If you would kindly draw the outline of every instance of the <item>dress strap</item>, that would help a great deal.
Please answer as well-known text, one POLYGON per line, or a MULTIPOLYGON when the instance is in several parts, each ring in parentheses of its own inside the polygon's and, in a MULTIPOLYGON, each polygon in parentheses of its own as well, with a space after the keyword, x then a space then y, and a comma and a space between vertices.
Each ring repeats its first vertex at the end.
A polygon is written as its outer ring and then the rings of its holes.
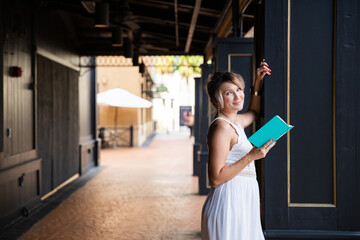
POLYGON ((216 120, 220 119, 225 121, 231 125, 235 130, 238 135, 240 135, 238 127, 240 127, 232 123, 228 120, 224 118, 220 117, 216 117, 218 118, 213 119, 211 123, 210 124, 210 125, 216 121, 216 120))

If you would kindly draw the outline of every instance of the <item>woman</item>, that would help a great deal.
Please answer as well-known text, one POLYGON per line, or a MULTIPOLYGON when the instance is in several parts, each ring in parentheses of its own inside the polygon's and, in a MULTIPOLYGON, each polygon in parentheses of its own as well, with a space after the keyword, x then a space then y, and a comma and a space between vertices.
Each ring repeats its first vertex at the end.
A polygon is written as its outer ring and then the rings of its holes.
POLYGON ((243 109, 245 84, 243 79, 240 75, 229 72, 217 72, 212 75, 207 85, 208 94, 211 102, 217 110, 217 115, 209 127, 207 139, 209 152, 208 167, 209 180, 212 188, 204 204, 202 212, 202 224, 201 229, 202 235, 202 239, 219 240, 251 240, 264 239, 260 221, 259 192, 255 169, 254 161, 265 157, 268 151, 274 146, 276 142, 272 144, 273 139, 260 148, 252 147, 245 134, 244 129, 253 123, 260 111, 261 97, 259 93, 261 82, 266 74, 271 75, 271 71, 265 61, 263 60, 257 70, 254 86, 254 92, 248 109, 245 113, 237 114, 237 112, 243 109))

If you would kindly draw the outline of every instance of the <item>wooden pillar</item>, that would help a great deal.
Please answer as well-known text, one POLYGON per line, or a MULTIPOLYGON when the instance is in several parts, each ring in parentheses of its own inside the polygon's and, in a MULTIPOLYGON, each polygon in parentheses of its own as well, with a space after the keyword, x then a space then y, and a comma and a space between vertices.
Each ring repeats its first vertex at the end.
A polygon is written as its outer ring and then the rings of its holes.
POLYGON ((195 111, 194 117, 195 119, 193 129, 194 136, 195 140, 193 146, 193 176, 198 176, 198 152, 200 149, 200 98, 202 89, 200 85, 201 83, 201 78, 195 78, 195 106, 194 113, 195 111))
MULTIPOLYGON (((242 31, 239 31, 239 1, 237 0, 232 0, 232 14, 233 32, 233 37, 241 37, 242 33, 242 31)), ((241 23, 240 24, 241 26, 241 23)))
POLYGON ((358 72, 358 66, 360 58, 360 33, 359 29, 360 17, 360 3, 356 0, 348 0, 344 1, 336 0, 336 24, 337 28, 336 33, 336 63, 334 71, 336 87, 335 91, 336 109, 336 118, 335 122, 336 130, 336 164, 337 188, 338 230, 347 231, 352 231, 351 234, 355 235, 354 231, 359 231, 357 236, 360 240, 360 223, 359 219, 360 211, 360 166, 359 162, 360 150, 360 146, 359 142, 360 136, 360 101, 359 94, 360 88, 358 72))
POLYGON ((204 64, 202 66, 202 74, 199 85, 201 90, 200 93, 201 94, 200 99, 200 129, 199 127, 200 133, 200 151, 198 152, 199 170, 199 193, 206 196, 211 188, 208 179, 207 165, 208 163, 208 155, 207 140, 206 140, 209 124, 211 120, 210 115, 209 102, 206 89, 206 86, 209 75, 214 72, 214 65, 204 64))
POLYGON ((266 157, 264 169, 265 179, 265 238, 270 239, 297 239, 301 238, 322 239, 356 239, 360 237, 359 207, 360 197, 360 180, 360 167, 358 159, 360 148, 357 140, 360 136, 358 123, 360 118, 359 93, 360 87, 356 70, 356 65, 360 55, 360 41, 358 27, 360 11, 360 6, 357 0, 326 0, 312 1, 284 0, 280 1, 262 1, 264 12, 264 24, 256 26, 263 29, 263 55, 272 70, 272 76, 264 81, 264 122, 278 115, 296 127, 281 139, 266 157))

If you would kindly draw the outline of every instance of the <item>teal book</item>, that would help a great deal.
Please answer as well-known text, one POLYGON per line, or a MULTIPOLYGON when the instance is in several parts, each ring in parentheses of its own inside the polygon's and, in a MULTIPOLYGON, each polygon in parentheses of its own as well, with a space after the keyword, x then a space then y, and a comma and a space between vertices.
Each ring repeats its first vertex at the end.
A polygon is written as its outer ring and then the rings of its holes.
POLYGON ((267 142, 272 139, 274 139, 274 142, 278 140, 280 138, 286 133, 294 127, 290 125, 289 125, 282 119, 277 115, 276 115, 251 136, 248 139, 252 144, 259 148, 261 147, 267 142))

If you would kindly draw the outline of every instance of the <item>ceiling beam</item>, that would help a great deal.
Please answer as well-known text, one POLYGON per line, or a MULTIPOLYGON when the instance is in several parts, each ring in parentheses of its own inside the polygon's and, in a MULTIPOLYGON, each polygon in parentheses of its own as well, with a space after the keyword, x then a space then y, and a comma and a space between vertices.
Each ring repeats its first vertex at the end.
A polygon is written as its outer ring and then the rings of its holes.
POLYGON ((198 17, 201 3, 201 0, 196 0, 194 8, 190 25, 189 31, 185 48, 185 53, 188 53, 190 49, 191 44, 194 32, 196 26, 197 18, 198 17))
MULTIPOLYGON (((142 31, 142 37, 145 38, 152 38, 160 40, 162 42, 169 42, 174 43, 173 35, 168 34, 156 33, 152 32, 142 31)), ((207 42, 204 39, 203 41, 198 39, 193 39, 193 42, 196 43, 203 45, 207 42)), ((185 38, 179 38, 179 40, 183 41, 184 40, 185 42, 185 38)))
MULTIPOLYGON (((225 20, 225 18, 230 10, 231 10, 231 0, 228 0, 223 10, 222 11, 221 16, 218 20, 214 27, 211 35, 206 45, 204 50, 204 54, 208 54, 214 40, 214 38, 219 30, 221 26, 225 20)), ((208 55, 206 60, 208 60, 208 55)))
MULTIPOLYGON (((221 19, 220 17, 214 28, 214 30, 207 43, 204 52, 206 62, 207 61, 213 53, 212 52, 212 48, 214 41, 216 37, 225 37, 229 34, 232 29, 231 19, 232 17, 232 10, 231 8, 232 0, 228 0, 221 14, 221 19)), ((239 12, 244 12, 244 10, 251 2, 251 0, 238 0, 239 2, 239 12)), ((252 15, 244 14, 243 16, 247 18, 252 18, 253 16, 252 15)))
MULTIPOLYGON (((172 20, 168 20, 150 17, 144 16, 136 16, 131 19, 135 22, 140 23, 142 22, 151 24, 164 25, 168 25, 175 26, 176 24, 176 22, 172 20)), ((209 33, 212 32, 212 28, 207 26, 196 26, 197 31, 205 33, 209 33)), ((179 22, 178 25, 182 28, 189 29, 191 26, 191 24, 179 22)))
POLYGON ((175 27, 176 43, 176 47, 179 47, 179 32, 178 17, 178 4, 177 0, 174 0, 174 5, 175 21, 175 27))
MULTIPOLYGON (((156 0, 149 0, 145 1, 141 0, 129 0, 129 3, 134 4, 159 8, 164 9, 170 9, 174 7, 174 3, 156 0)), ((199 13, 201 15, 212 17, 216 17, 216 18, 220 17, 220 11, 206 8, 200 8, 199 13)), ((193 6, 189 5, 182 4, 178 4, 178 11, 180 12, 184 12, 191 13, 193 9, 193 6)))

